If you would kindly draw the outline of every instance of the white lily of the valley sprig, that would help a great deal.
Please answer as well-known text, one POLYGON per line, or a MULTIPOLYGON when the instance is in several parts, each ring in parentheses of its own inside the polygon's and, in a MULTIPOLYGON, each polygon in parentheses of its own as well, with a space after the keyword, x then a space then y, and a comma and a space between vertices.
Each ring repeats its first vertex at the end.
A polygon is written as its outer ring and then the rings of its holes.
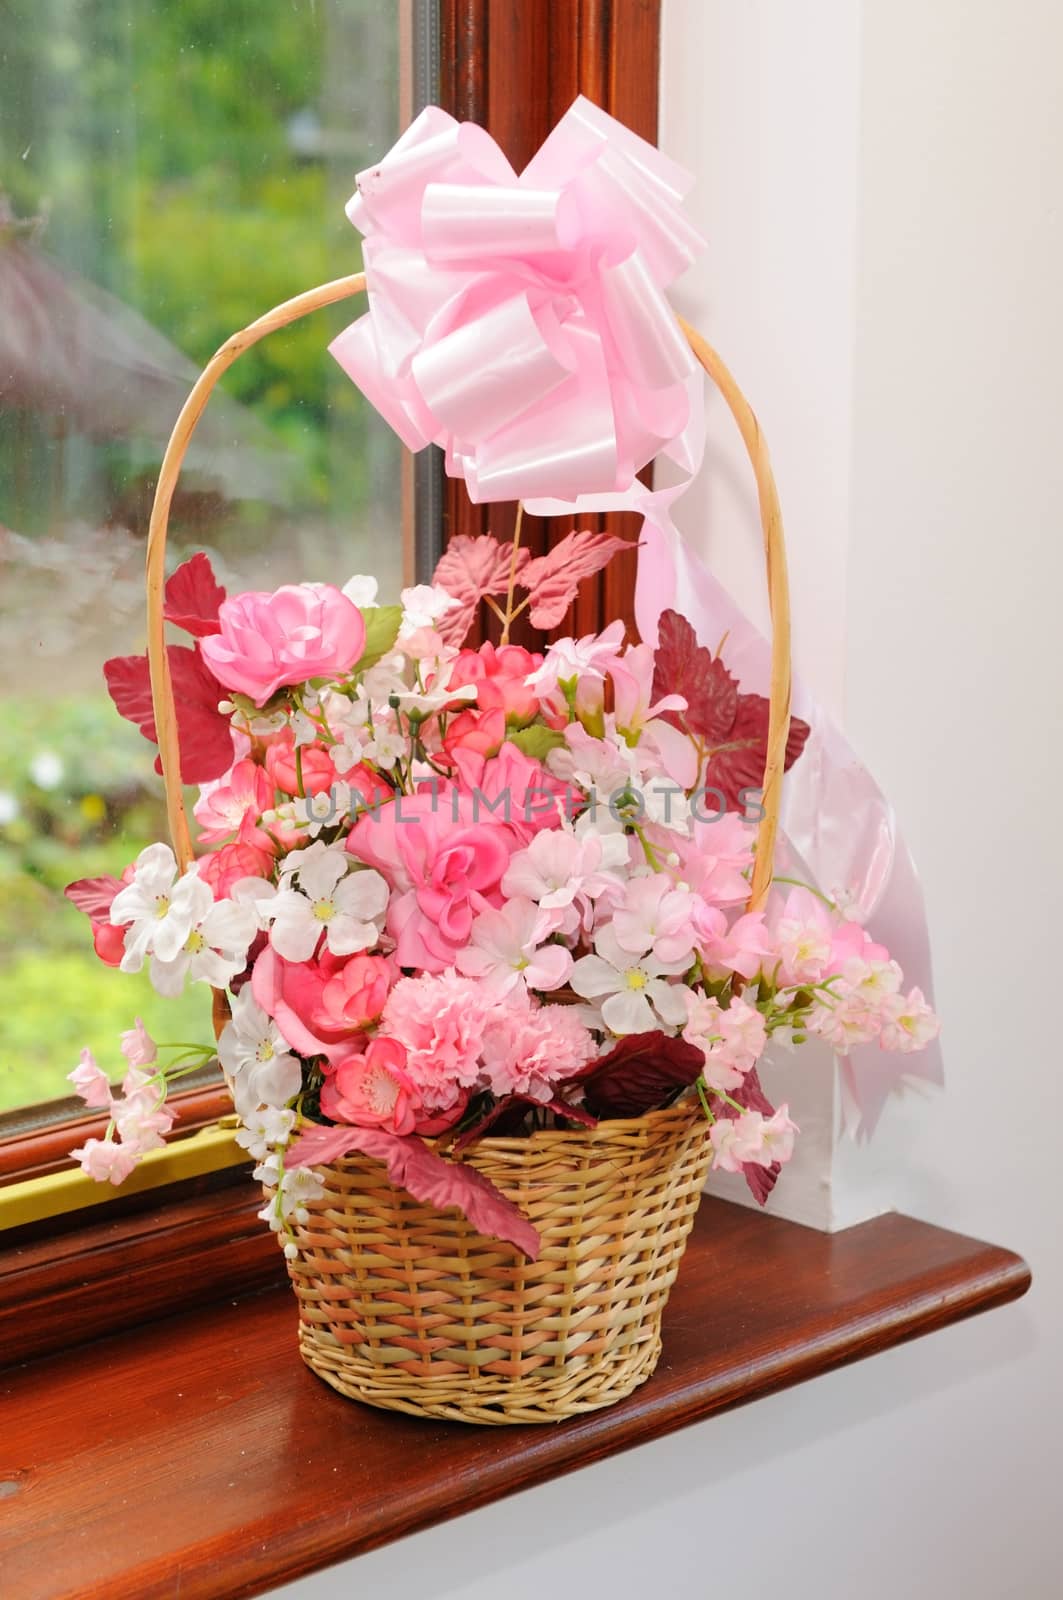
POLYGON ((298 963, 311 959, 323 934, 332 955, 350 955, 364 950, 377 942, 389 895, 388 885, 380 874, 369 868, 347 871, 352 861, 341 846, 325 847, 320 841, 297 853, 294 864, 289 856, 280 890, 264 910, 271 922, 270 943, 283 959, 298 963))
POLYGON ((235 1140, 257 1162, 263 1161, 269 1154, 272 1147, 282 1147, 287 1145, 296 1122, 296 1113, 292 1108, 264 1105, 243 1116, 243 1124, 235 1133, 235 1140))
POLYGON ((666 982, 668 976, 677 976, 685 970, 687 962, 662 962, 651 954, 637 955, 622 949, 611 925, 606 925, 595 937, 596 954, 581 957, 574 965, 570 981, 572 989, 584 999, 598 1001, 602 1023, 614 1034, 623 1035, 681 1026, 688 1020, 684 987, 666 982))
POLYGON ((160 843, 147 847, 136 860, 133 880, 116 895, 110 911, 111 922, 128 927, 121 967, 124 972, 138 972, 149 957, 151 983, 163 996, 174 997, 181 993, 187 980, 205 982, 220 988, 245 967, 247 952, 259 925, 250 907, 228 899, 216 903, 211 888, 199 876, 194 866, 179 878, 176 860, 170 847, 160 843))
POLYGON ((265 1107, 278 1114, 300 1090, 302 1082, 301 1063, 290 1051, 277 1023, 257 1004, 249 985, 245 985, 233 1000, 231 1017, 218 1040, 218 1058, 229 1079, 237 1112, 246 1125, 265 1107))
POLYGON ((324 828, 335 826, 347 818, 351 807, 351 791, 347 782, 337 781, 328 788, 314 795, 295 798, 293 809, 295 826, 306 830, 311 838, 316 839, 324 828))

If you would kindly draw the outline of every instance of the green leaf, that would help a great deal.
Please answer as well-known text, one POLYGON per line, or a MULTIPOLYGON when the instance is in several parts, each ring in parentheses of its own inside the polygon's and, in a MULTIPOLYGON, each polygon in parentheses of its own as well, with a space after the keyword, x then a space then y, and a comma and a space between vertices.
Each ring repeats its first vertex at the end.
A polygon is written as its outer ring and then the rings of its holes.
POLYGON ((361 673, 376 664, 393 648, 401 626, 402 618, 402 607, 397 605, 368 607, 362 613, 366 629, 366 638, 363 653, 353 670, 361 673))
POLYGON ((564 734, 543 724, 533 724, 521 729, 507 732, 506 738, 527 756, 542 761, 552 750, 565 744, 564 734))

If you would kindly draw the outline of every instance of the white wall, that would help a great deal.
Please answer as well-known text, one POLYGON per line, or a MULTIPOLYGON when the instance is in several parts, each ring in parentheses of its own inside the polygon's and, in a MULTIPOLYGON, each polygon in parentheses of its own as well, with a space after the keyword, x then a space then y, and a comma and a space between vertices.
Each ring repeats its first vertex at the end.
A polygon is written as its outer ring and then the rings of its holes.
MULTIPOLYGON (((283 1591, 295 1598, 388 1594, 395 1600, 476 1600, 728 1594, 742 1600, 786 1594, 798 1600, 1053 1599, 1060 1593, 1056 1500, 1063 1471, 1060 1362, 1059 1135, 1063 1114, 1055 998, 1061 949, 1057 910, 1063 879, 1059 821, 1063 450, 1060 446, 1063 121, 1063 5, 1046 0, 666 0, 662 144, 701 174, 698 203, 713 245, 685 300, 753 397, 773 446, 794 557, 799 667, 834 707, 899 808, 927 885, 949 1077, 945 1094, 890 1107, 870 1152, 842 1150, 848 1182, 886 1183, 906 1210, 1020 1249, 1034 1266, 1035 1288, 1025 1301, 500 1504, 283 1591)), ((755 527, 744 478, 721 421, 715 478, 684 501, 686 525, 749 604, 759 595, 755 527)))

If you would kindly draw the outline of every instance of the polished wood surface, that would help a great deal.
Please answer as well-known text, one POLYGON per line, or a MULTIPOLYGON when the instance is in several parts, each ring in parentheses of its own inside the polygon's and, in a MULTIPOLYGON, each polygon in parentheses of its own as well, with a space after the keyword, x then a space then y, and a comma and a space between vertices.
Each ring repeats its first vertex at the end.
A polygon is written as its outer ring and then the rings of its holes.
MULTIPOLYGON (((521 0, 441 0, 441 105, 459 119, 477 121, 491 133, 516 169, 520 171, 577 96, 583 94, 649 141, 657 142, 660 0, 521 0)), ((603 573, 583 583, 578 600, 552 636, 583 635, 622 617, 634 632, 633 608, 635 557, 624 553, 603 573)), ((513 535, 514 505, 472 506, 461 481, 447 480, 443 536, 489 532, 504 540, 513 535)), ((543 553, 577 525, 575 518, 525 519, 523 541, 534 555, 543 553)), ((607 529, 616 536, 636 539, 642 519, 629 513, 580 517, 578 527, 607 529)), ((543 642, 521 619, 514 631, 513 640, 530 645, 543 642)), ((497 638, 497 623, 486 617, 484 636, 497 638)))
POLYGON ((480 1428, 429 1423, 361 1407, 338 1397, 303 1367, 296 1352, 296 1307, 287 1287, 208 1307, 0 1374, 0 1592, 5 1600, 163 1600, 223 1600, 262 1593, 271 1587, 706 1417, 1019 1296, 1029 1284, 1028 1268, 1009 1252, 893 1214, 832 1236, 706 1198, 666 1316, 663 1363, 648 1384, 620 1405, 556 1427, 480 1428))

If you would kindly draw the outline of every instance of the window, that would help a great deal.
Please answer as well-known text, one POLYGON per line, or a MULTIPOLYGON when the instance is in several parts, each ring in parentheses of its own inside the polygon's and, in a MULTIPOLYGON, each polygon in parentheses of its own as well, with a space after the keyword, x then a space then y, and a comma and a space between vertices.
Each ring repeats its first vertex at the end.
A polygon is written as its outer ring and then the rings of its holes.
MULTIPOLYGON (((120 870, 166 826, 151 746, 112 710, 101 676, 105 658, 144 649, 143 551, 155 475, 170 428, 198 368, 230 333, 290 294, 359 267, 358 237, 342 212, 356 174, 399 133, 400 11, 383 0, 294 0, 280 7, 232 0, 0 0, 0 879, 0 1113, 69 1094, 66 1078, 84 1044, 114 1066, 118 1033, 138 1012, 160 1038, 210 1041, 209 991, 196 985, 177 1003, 158 998, 146 980, 114 973, 94 957, 86 921, 62 896, 70 879, 120 870)), ((174 555, 204 547, 231 589, 374 570, 387 591, 400 587, 403 562, 399 445, 325 353, 328 340, 356 311, 341 306, 274 336, 236 365, 198 432, 171 518, 174 555)))

